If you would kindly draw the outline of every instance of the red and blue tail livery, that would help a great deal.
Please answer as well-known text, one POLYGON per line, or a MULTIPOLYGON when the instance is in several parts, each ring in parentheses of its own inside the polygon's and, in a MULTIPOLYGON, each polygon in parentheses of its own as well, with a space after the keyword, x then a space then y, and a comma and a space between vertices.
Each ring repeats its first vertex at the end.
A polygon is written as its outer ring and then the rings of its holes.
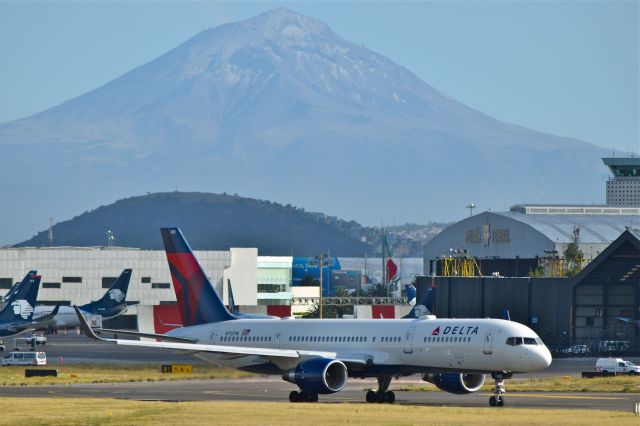
POLYGON ((226 308, 198 262, 179 228, 160 228, 170 269, 173 284, 181 316, 183 327, 236 319, 226 308))

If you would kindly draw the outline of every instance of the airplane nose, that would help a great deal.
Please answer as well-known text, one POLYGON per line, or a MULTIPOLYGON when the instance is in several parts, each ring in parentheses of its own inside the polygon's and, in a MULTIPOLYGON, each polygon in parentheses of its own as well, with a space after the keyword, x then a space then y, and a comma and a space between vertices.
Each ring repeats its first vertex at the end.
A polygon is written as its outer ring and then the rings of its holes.
POLYGON ((532 365, 535 370, 541 370, 546 368, 550 366, 552 361, 552 357, 547 347, 543 346, 533 353, 531 355, 531 361, 532 365))

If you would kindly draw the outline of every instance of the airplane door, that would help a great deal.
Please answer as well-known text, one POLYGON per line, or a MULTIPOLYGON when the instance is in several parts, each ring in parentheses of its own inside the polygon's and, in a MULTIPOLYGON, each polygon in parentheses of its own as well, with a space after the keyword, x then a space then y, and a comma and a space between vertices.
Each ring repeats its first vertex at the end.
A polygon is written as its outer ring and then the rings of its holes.
POLYGON ((217 326, 211 331, 210 336, 210 342, 211 344, 215 344, 217 342, 218 338, 218 336, 219 326, 217 326))
POLYGON ((276 333, 274 337, 274 347, 275 349, 279 349, 280 347, 280 341, 281 333, 276 333))
POLYGON ((405 354, 409 354, 413 353, 413 339, 415 328, 414 326, 408 328, 405 334, 404 341, 404 352, 405 354))
POLYGON ((483 353, 486 354, 492 354, 492 343, 495 331, 495 330, 492 329, 487 331, 484 337, 483 348, 483 353))

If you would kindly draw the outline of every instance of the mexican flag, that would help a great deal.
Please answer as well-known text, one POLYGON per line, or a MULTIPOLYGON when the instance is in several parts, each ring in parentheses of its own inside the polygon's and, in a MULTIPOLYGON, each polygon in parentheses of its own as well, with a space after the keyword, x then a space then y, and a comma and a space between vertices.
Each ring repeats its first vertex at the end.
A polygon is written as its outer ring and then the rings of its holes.
POLYGON ((387 259, 385 267, 386 267, 386 272, 387 284, 394 283, 398 281, 399 277, 397 277, 398 267, 392 259, 393 255, 389 248, 386 230, 385 230, 384 234, 383 251, 384 251, 383 255, 387 259))

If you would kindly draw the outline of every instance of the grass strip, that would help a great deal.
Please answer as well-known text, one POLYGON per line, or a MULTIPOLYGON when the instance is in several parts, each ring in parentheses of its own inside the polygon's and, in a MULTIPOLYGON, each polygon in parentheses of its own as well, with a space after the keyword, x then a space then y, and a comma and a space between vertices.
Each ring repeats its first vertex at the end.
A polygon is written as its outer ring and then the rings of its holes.
POLYGON ((183 374, 161 373, 161 365, 142 365, 102 364, 76 364, 72 365, 60 365, 36 368, 50 368, 58 370, 58 377, 38 377, 24 378, 25 366, 4 366, 0 368, 0 386, 9 386, 48 385, 55 384, 110 383, 181 380, 210 379, 235 379, 255 376, 249 373, 244 372, 229 368, 219 367, 212 365, 193 365, 193 374, 183 374))
MULTIPOLYGON (((625 376, 605 377, 586 379, 570 376, 560 376, 551 378, 537 379, 516 379, 506 381, 506 388, 508 392, 519 391, 564 392, 629 393, 640 393, 640 376, 625 376)), ((439 391, 434 385, 425 382, 424 384, 391 387, 395 390, 416 391, 439 391)), ((484 391, 491 391, 493 388, 493 382, 489 377, 482 389, 484 391)))
POLYGON ((395 424, 474 425, 488 421, 494 424, 548 425, 552 424, 573 425, 588 424, 625 426, 638 424, 638 418, 631 413, 589 410, 553 410, 501 408, 433 407, 349 403, 293 404, 269 402, 183 402, 179 403, 80 398, 0 398, 3 414, 0 418, 0 425, 158 425, 217 424, 277 425, 364 424, 395 424))

